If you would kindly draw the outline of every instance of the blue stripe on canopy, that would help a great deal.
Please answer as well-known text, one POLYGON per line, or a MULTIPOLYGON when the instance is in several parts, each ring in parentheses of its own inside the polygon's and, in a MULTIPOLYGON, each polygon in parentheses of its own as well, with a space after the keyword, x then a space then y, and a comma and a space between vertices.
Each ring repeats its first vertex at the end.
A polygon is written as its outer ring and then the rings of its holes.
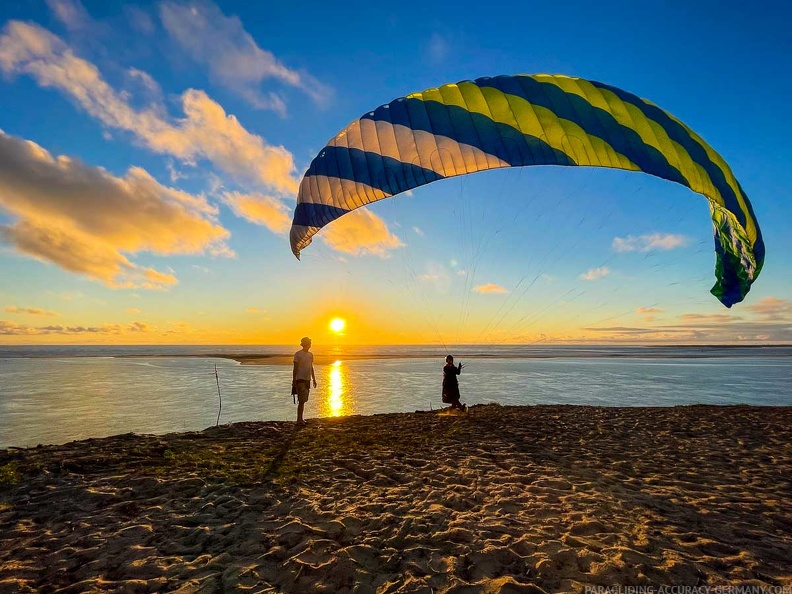
POLYGON ((590 81, 593 86, 609 91, 625 102, 637 108, 648 118, 658 123, 666 132, 671 140, 675 141, 687 151, 692 159, 704 169, 723 198, 726 208, 734 214, 741 225, 746 226, 746 218, 733 189, 728 183, 722 169, 709 158, 706 151, 690 134, 682 125, 661 109, 644 101, 637 96, 612 86, 594 81, 590 81))
POLYGON ((350 211, 337 207, 323 204, 305 203, 301 203, 296 206, 293 219, 293 225, 297 225, 315 227, 322 227, 350 211))
POLYGON ((626 157, 644 172, 688 186, 688 182, 678 169, 672 166, 661 152, 652 146, 646 145, 636 131, 619 123, 613 115, 592 105, 585 99, 577 95, 568 93, 556 85, 538 81, 534 78, 525 76, 513 77, 502 76, 475 81, 478 86, 491 87, 502 92, 518 96, 532 104, 546 108, 558 117, 575 123, 587 134, 601 139, 619 153, 626 157))
POLYGON ((317 175, 364 183, 389 195, 393 195, 417 186, 406 186, 408 179, 426 179, 427 184, 445 177, 431 170, 409 163, 403 163, 393 158, 368 153, 359 149, 336 146, 326 146, 314 160, 306 173, 305 177, 317 175), (365 167, 367 172, 366 181, 355 176, 354 171, 357 167, 345 164, 358 163, 361 168, 365 167))
POLYGON ((458 106, 448 105, 435 101, 407 98, 400 102, 408 105, 406 110, 390 110, 386 119, 378 110, 360 118, 376 121, 383 119, 393 124, 450 138, 458 142, 471 146, 497 158, 512 166, 548 164, 567 165, 577 165, 573 160, 561 151, 553 148, 546 142, 537 137, 525 134, 511 126, 496 122, 484 115, 471 112, 458 106), (438 128, 437 122, 444 118, 447 113, 448 127, 442 126, 438 128), (422 110, 428 115, 424 118, 419 115, 422 110))

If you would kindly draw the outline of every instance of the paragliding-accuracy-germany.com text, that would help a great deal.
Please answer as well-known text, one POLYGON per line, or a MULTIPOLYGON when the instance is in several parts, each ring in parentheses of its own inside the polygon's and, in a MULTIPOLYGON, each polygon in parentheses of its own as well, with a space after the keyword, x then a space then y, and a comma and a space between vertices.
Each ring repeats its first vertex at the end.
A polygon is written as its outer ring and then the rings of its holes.
POLYGON ((584 594, 792 594, 792 586, 755 586, 751 585, 739 586, 732 586, 725 585, 721 586, 587 586, 583 589, 584 594))

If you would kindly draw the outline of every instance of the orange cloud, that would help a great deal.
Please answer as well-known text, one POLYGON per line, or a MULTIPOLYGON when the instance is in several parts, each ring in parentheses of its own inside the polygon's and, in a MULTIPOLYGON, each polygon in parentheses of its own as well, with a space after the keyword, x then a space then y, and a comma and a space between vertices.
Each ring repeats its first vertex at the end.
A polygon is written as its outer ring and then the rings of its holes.
POLYGON ((645 320, 649 322, 654 321, 656 317, 656 314, 663 313, 664 310, 658 308, 648 307, 640 307, 636 309, 636 313, 640 315, 644 316, 645 320))
POLYGON ((0 207, 17 220, 9 225, 0 225, 0 240, 10 244, 18 251, 39 260, 49 262, 71 272, 84 275, 115 288, 162 288, 178 282, 172 274, 139 267, 126 256, 147 251, 159 255, 210 253, 218 255, 232 255, 225 242, 230 232, 214 222, 217 210, 203 198, 161 185, 141 168, 131 168, 123 178, 115 177, 103 169, 91 167, 66 157, 54 157, 37 144, 7 135, 0 130, 0 207))
POLYGON ((196 330, 187 322, 183 321, 173 321, 168 323, 169 324, 169 328, 163 332, 163 335, 176 335, 181 337, 195 334, 196 330))
POLYGON ((289 230, 291 223, 288 208, 279 199, 267 196, 242 194, 238 192, 226 192, 224 195, 226 202, 235 214, 252 222, 266 227, 276 233, 285 233, 289 230))
POLYGON ((144 322, 135 322, 129 325, 109 324, 88 327, 80 326, 69 326, 53 325, 41 327, 34 327, 17 324, 6 320, 0 320, 0 335, 13 336, 69 335, 79 336, 88 334, 103 335, 121 335, 129 333, 150 332, 156 330, 144 322))
POLYGON ((22 308, 14 306, 5 307, 5 311, 10 313, 25 314, 43 316, 58 316, 59 314, 55 312, 44 310, 37 308, 22 308))
POLYGON ((741 319, 740 317, 727 314, 682 314, 678 318, 685 321, 710 322, 729 322, 741 319))
POLYGON ((373 213, 365 209, 358 209, 337 219, 323 229, 319 235, 323 241, 335 250, 354 255, 372 254, 382 256, 386 256, 389 251, 400 247, 404 245, 398 237, 390 232, 385 222, 373 213))
POLYGON ((766 297, 751 305, 746 306, 746 309, 756 314, 770 318, 784 318, 792 314, 792 301, 773 297, 766 297))
POLYGON ((504 294, 509 292, 503 287, 492 283, 482 285, 478 285, 473 288, 473 291, 478 293, 487 294, 493 293, 496 294, 504 294))

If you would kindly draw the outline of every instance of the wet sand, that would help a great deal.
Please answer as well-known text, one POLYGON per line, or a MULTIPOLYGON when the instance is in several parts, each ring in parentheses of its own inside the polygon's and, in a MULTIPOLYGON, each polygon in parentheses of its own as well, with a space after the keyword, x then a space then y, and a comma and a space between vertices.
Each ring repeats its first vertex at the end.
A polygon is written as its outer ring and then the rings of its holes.
POLYGON ((239 423, 198 432, 152 436, 126 435, 37 448, 0 450, 0 592, 435 592, 583 592, 587 586, 792 586, 792 408, 748 407, 601 408, 574 406, 503 407, 473 406, 467 414, 424 412, 312 420, 302 429, 289 422, 239 423))

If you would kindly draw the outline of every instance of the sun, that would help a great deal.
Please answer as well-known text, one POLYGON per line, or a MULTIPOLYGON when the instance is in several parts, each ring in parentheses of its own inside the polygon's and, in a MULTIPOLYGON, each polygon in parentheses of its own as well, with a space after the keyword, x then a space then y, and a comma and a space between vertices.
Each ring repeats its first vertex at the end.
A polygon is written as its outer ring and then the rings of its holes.
POLYGON ((330 323, 330 329, 334 332, 339 333, 343 331, 346 325, 346 321, 341 318, 333 318, 330 323))

